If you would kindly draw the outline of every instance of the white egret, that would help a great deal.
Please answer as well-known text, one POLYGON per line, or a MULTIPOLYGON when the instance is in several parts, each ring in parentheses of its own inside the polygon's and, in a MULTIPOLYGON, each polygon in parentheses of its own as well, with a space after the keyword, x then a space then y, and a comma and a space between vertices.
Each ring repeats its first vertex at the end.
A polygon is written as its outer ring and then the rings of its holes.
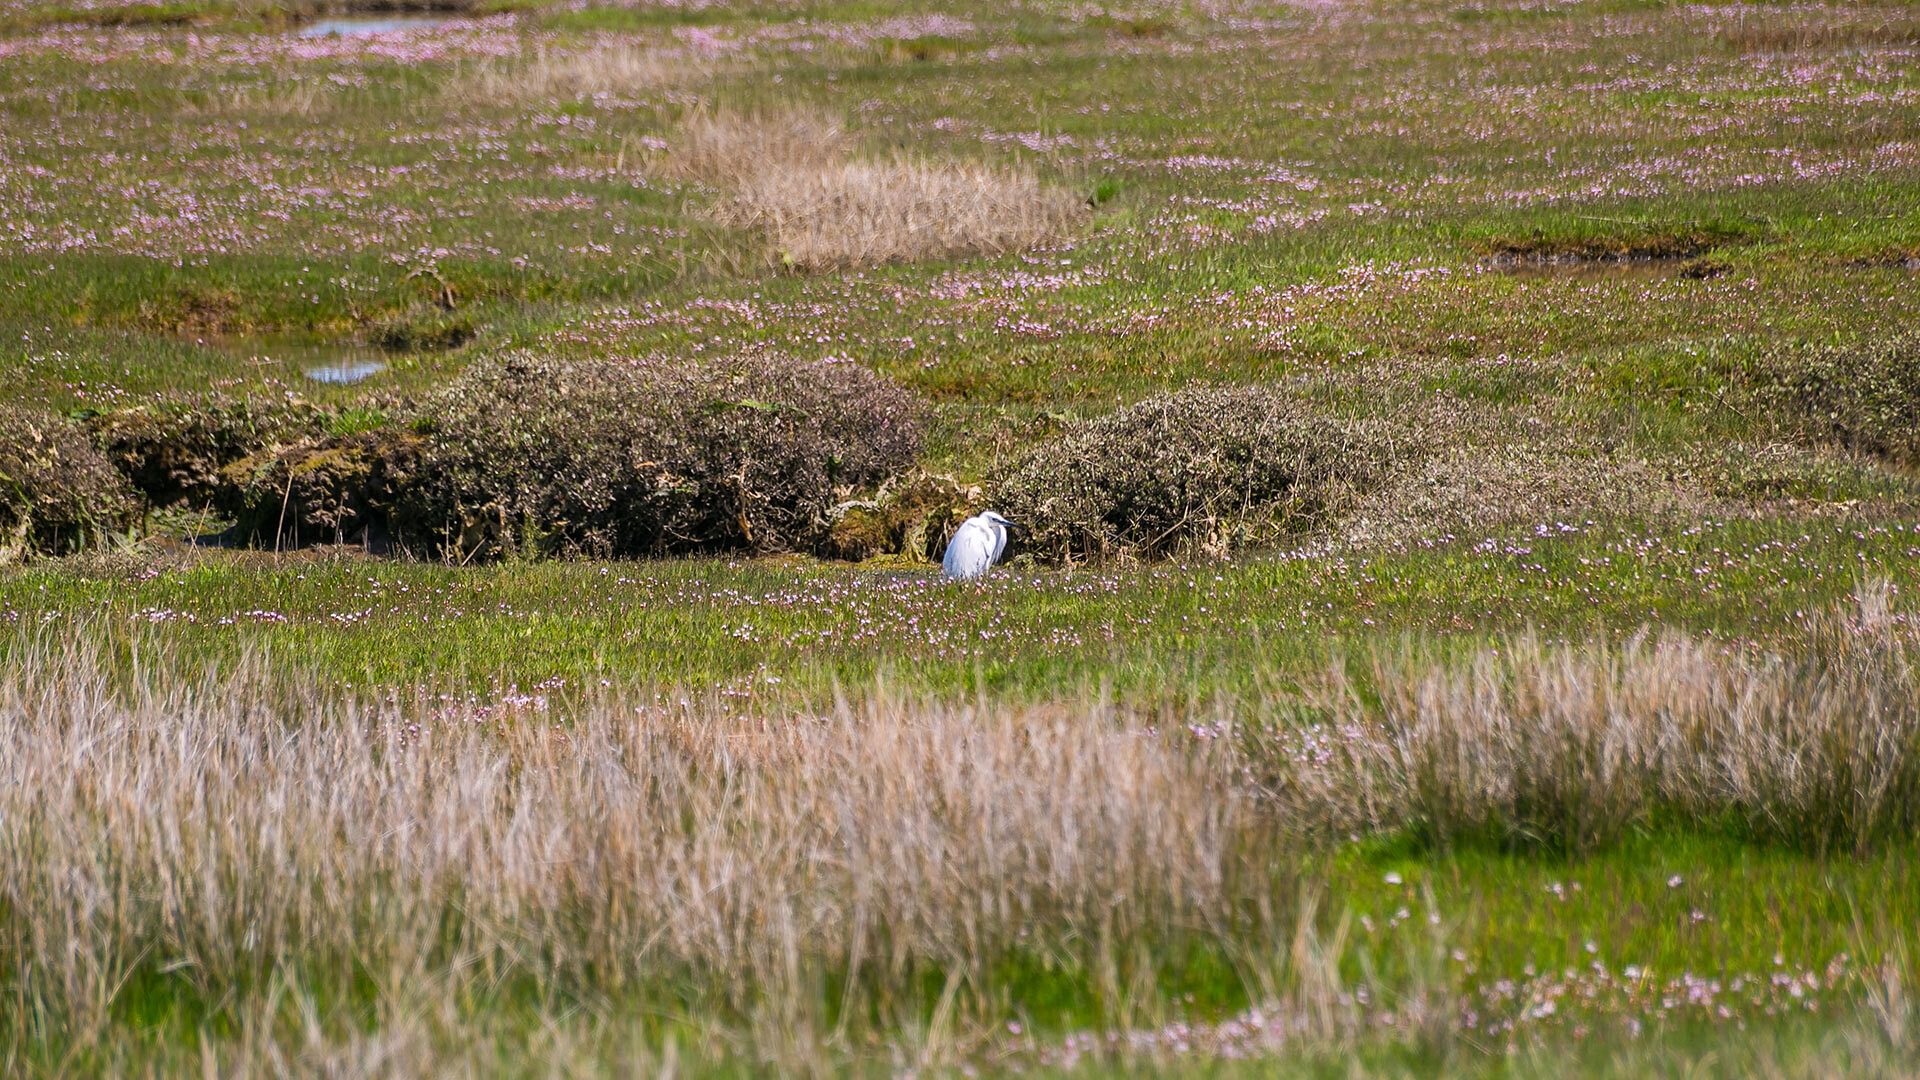
POLYGON ((977 578, 985 574, 1004 552, 1011 522, 995 512, 987 511, 963 522, 948 543, 943 558, 943 575, 949 579, 966 580, 977 578))

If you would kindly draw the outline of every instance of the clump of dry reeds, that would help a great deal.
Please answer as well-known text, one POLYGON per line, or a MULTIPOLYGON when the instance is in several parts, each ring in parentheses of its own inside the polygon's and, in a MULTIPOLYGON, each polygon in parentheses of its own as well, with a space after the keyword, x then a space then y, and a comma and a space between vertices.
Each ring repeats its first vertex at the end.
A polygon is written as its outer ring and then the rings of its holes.
POLYGON ((1012 951, 1083 957, 1228 918, 1228 876, 1247 821, 1213 765, 1160 741, 1116 728, 1095 710, 1036 713, 878 701, 818 715, 748 720, 712 704, 665 707, 611 697, 588 704, 561 727, 528 710, 482 721, 429 708, 338 701, 254 670, 218 683, 113 691, 95 664, 38 656, 0 677, 0 961, 0 1031, 41 1030, 84 1042, 109 1028, 123 988, 172 976, 176 992, 268 995, 278 983, 340 987, 371 979, 380 998, 454 1000, 505 984, 600 1000, 670 993, 654 1003, 739 1029, 824 1033, 823 1003, 918 1016, 923 978, 971 980, 1012 951))
POLYGON ((1297 827, 1330 835, 1413 826, 1443 839, 1473 837, 1574 850, 1591 849, 1664 811, 1680 821, 1739 822, 1763 836, 1817 848, 1861 849, 1920 827, 1920 654, 1909 623, 1892 611, 1886 584, 1863 587, 1853 612, 1825 618, 1788 654, 1745 651, 1686 635, 1643 632, 1623 641, 1557 647, 1527 635, 1455 665, 1404 659, 1381 662, 1364 696, 1336 669, 1311 709, 1322 723, 1277 731, 1255 752, 1268 770, 1267 788, 1297 827))
POLYGON ((724 194, 712 211, 722 224, 763 231, 783 264, 805 269, 838 268, 913 259, 972 254, 995 255, 1063 238, 1080 213, 1080 201, 1043 183, 1029 171, 1010 165, 927 159, 901 153, 878 157, 860 156, 839 122, 822 114, 795 110, 769 114, 699 112, 689 118, 663 164, 673 173, 718 187, 724 194))
POLYGON ((459 101, 485 107, 543 101, 567 101, 605 96, 630 99, 685 82, 703 73, 704 65, 680 53, 654 47, 622 43, 608 43, 581 49, 562 49, 540 46, 519 57, 481 60, 458 68, 446 86, 446 95, 459 101))
POLYGON ((521 1009, 565 1061, 570 1038, 668 1056, 664 1035, 693 1040, 688 1053, 802 1070, 844 1059, 856 1043, 901 1068, 948 1060, 1019 1013, 1006 970, 1070 971, 1129 1023, 1153 996, 1155 971, 1199 946, 1233 958, 1253 995, 1297 1011, 1303 1031, 1340 1035, 1355 1018, 1337 973, 1341 948, 1308 903, 1289 851, 1325 838, 1393 828, 1575 849, 1601 843, 1657 813, 1717 828, 1731 821, 1814 847, 1863 846, 1920 826, 1920 710, 1912 628, 1877 585, 1790 648, 1763 653, 1671 633, 1561 647, 1526 636, 1458 663, 1410 656, 1382 662, 1365 694, 1332 674, 1321 691, 1262 703, 1322 723, 1255 726, 1223 713, 1194 728, 1146 729, 1110 704, 1019 706, 874 697, 820 711, 741 715, 720 699, 687 701, 607 690, 554 706, 516 696, 484 706, 426 696, 367 700, 253 665, 199 682, 166 675, 172 658, 144 653, 133 675, 59 635, 17 639, 0 682, 0 1046, 105 1047, 94 1064, 138 1063, 124 1020, 184 999, 229 1031, 214 1057, 271 1071, 485 1068, 472 1010, 521 1009), (561 1024, 575 1014, 666 1017, 662 1028, 561 1024))

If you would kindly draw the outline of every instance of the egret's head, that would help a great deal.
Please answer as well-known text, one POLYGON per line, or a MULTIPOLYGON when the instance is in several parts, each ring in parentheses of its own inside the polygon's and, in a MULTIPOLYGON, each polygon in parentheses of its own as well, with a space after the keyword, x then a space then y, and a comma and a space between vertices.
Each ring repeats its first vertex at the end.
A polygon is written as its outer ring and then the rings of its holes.
POLYGON ((990 524, 1010 529, 1015 527, 1013 523, 996 512, 988 511, 979 515, 980 519, 990 524))

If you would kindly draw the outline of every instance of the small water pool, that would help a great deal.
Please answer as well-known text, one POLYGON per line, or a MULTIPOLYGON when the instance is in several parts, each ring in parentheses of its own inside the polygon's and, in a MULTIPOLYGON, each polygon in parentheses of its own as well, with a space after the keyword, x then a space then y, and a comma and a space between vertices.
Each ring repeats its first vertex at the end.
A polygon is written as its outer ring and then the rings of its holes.
POLYGON ((306 378, 315 382, 332 385, 349 385, 360 382, 386 370, 389 365, 379 360, 342 358, 336 362, 307 368, 303 372, 306 378))
POLYGON ((455 21, 452 17, 428 15, 380 15, 376 16, 344 16, 319 19, 299 27, 295 34, 301 38, 357 37, 401 33, 435 28, 447 25, 455 21))
POLYGON ((278 369, 282 378, 291 380, 296 372, 307 381, 326 385, 350 385, 362 382, 389 369, 391 357, 384 351, 358 342, 317 340, 293 335, 204 337, 196 343, 228 354, 247 366, 262 371, 278 369))

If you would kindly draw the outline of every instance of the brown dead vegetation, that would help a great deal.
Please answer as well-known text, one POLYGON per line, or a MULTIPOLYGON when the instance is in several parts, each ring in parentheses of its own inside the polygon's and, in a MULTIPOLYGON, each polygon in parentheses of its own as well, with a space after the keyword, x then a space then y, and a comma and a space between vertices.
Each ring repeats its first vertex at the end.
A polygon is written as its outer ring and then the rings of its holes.
POLYGON ((1850 49, 1920 45, 1920 21, 1909 11, 1856 15, 1845 21, 1833 19, 1831 12, 1845 9, 1823 9, 1817 17, 1783 13, 1774 9, 1737 14, 1731 22, 1718 28, 1715 35, 1727 46, 1743 52, 1798 52, 1820 49, 1850 49))
POLYGON ((825 114, 797 110, 770 114, 696 113, 684 123, 677 143, 661 162, 668 172, 718 188, 723 193, 711 212, 724 225, 764 232, 779 262, 803 270, 830 269, 936 257, 1003 254, 1063 238, 1081 214, 1080 199, 1042 183, 1034 174, 1017 166, 922 158, 902 153, 876 157, 860 156, 841 124, 825 114))
POLYGON ((526 102, 565 101, 601 97, 632 99, 698 78, 706 72, 706 66, 668 50, 631 44, 614 43, 573 50, 539 47, 518 58, 482 60, 458 69, 445 87, 444 95, 457 102, 483 107, 526 102))

